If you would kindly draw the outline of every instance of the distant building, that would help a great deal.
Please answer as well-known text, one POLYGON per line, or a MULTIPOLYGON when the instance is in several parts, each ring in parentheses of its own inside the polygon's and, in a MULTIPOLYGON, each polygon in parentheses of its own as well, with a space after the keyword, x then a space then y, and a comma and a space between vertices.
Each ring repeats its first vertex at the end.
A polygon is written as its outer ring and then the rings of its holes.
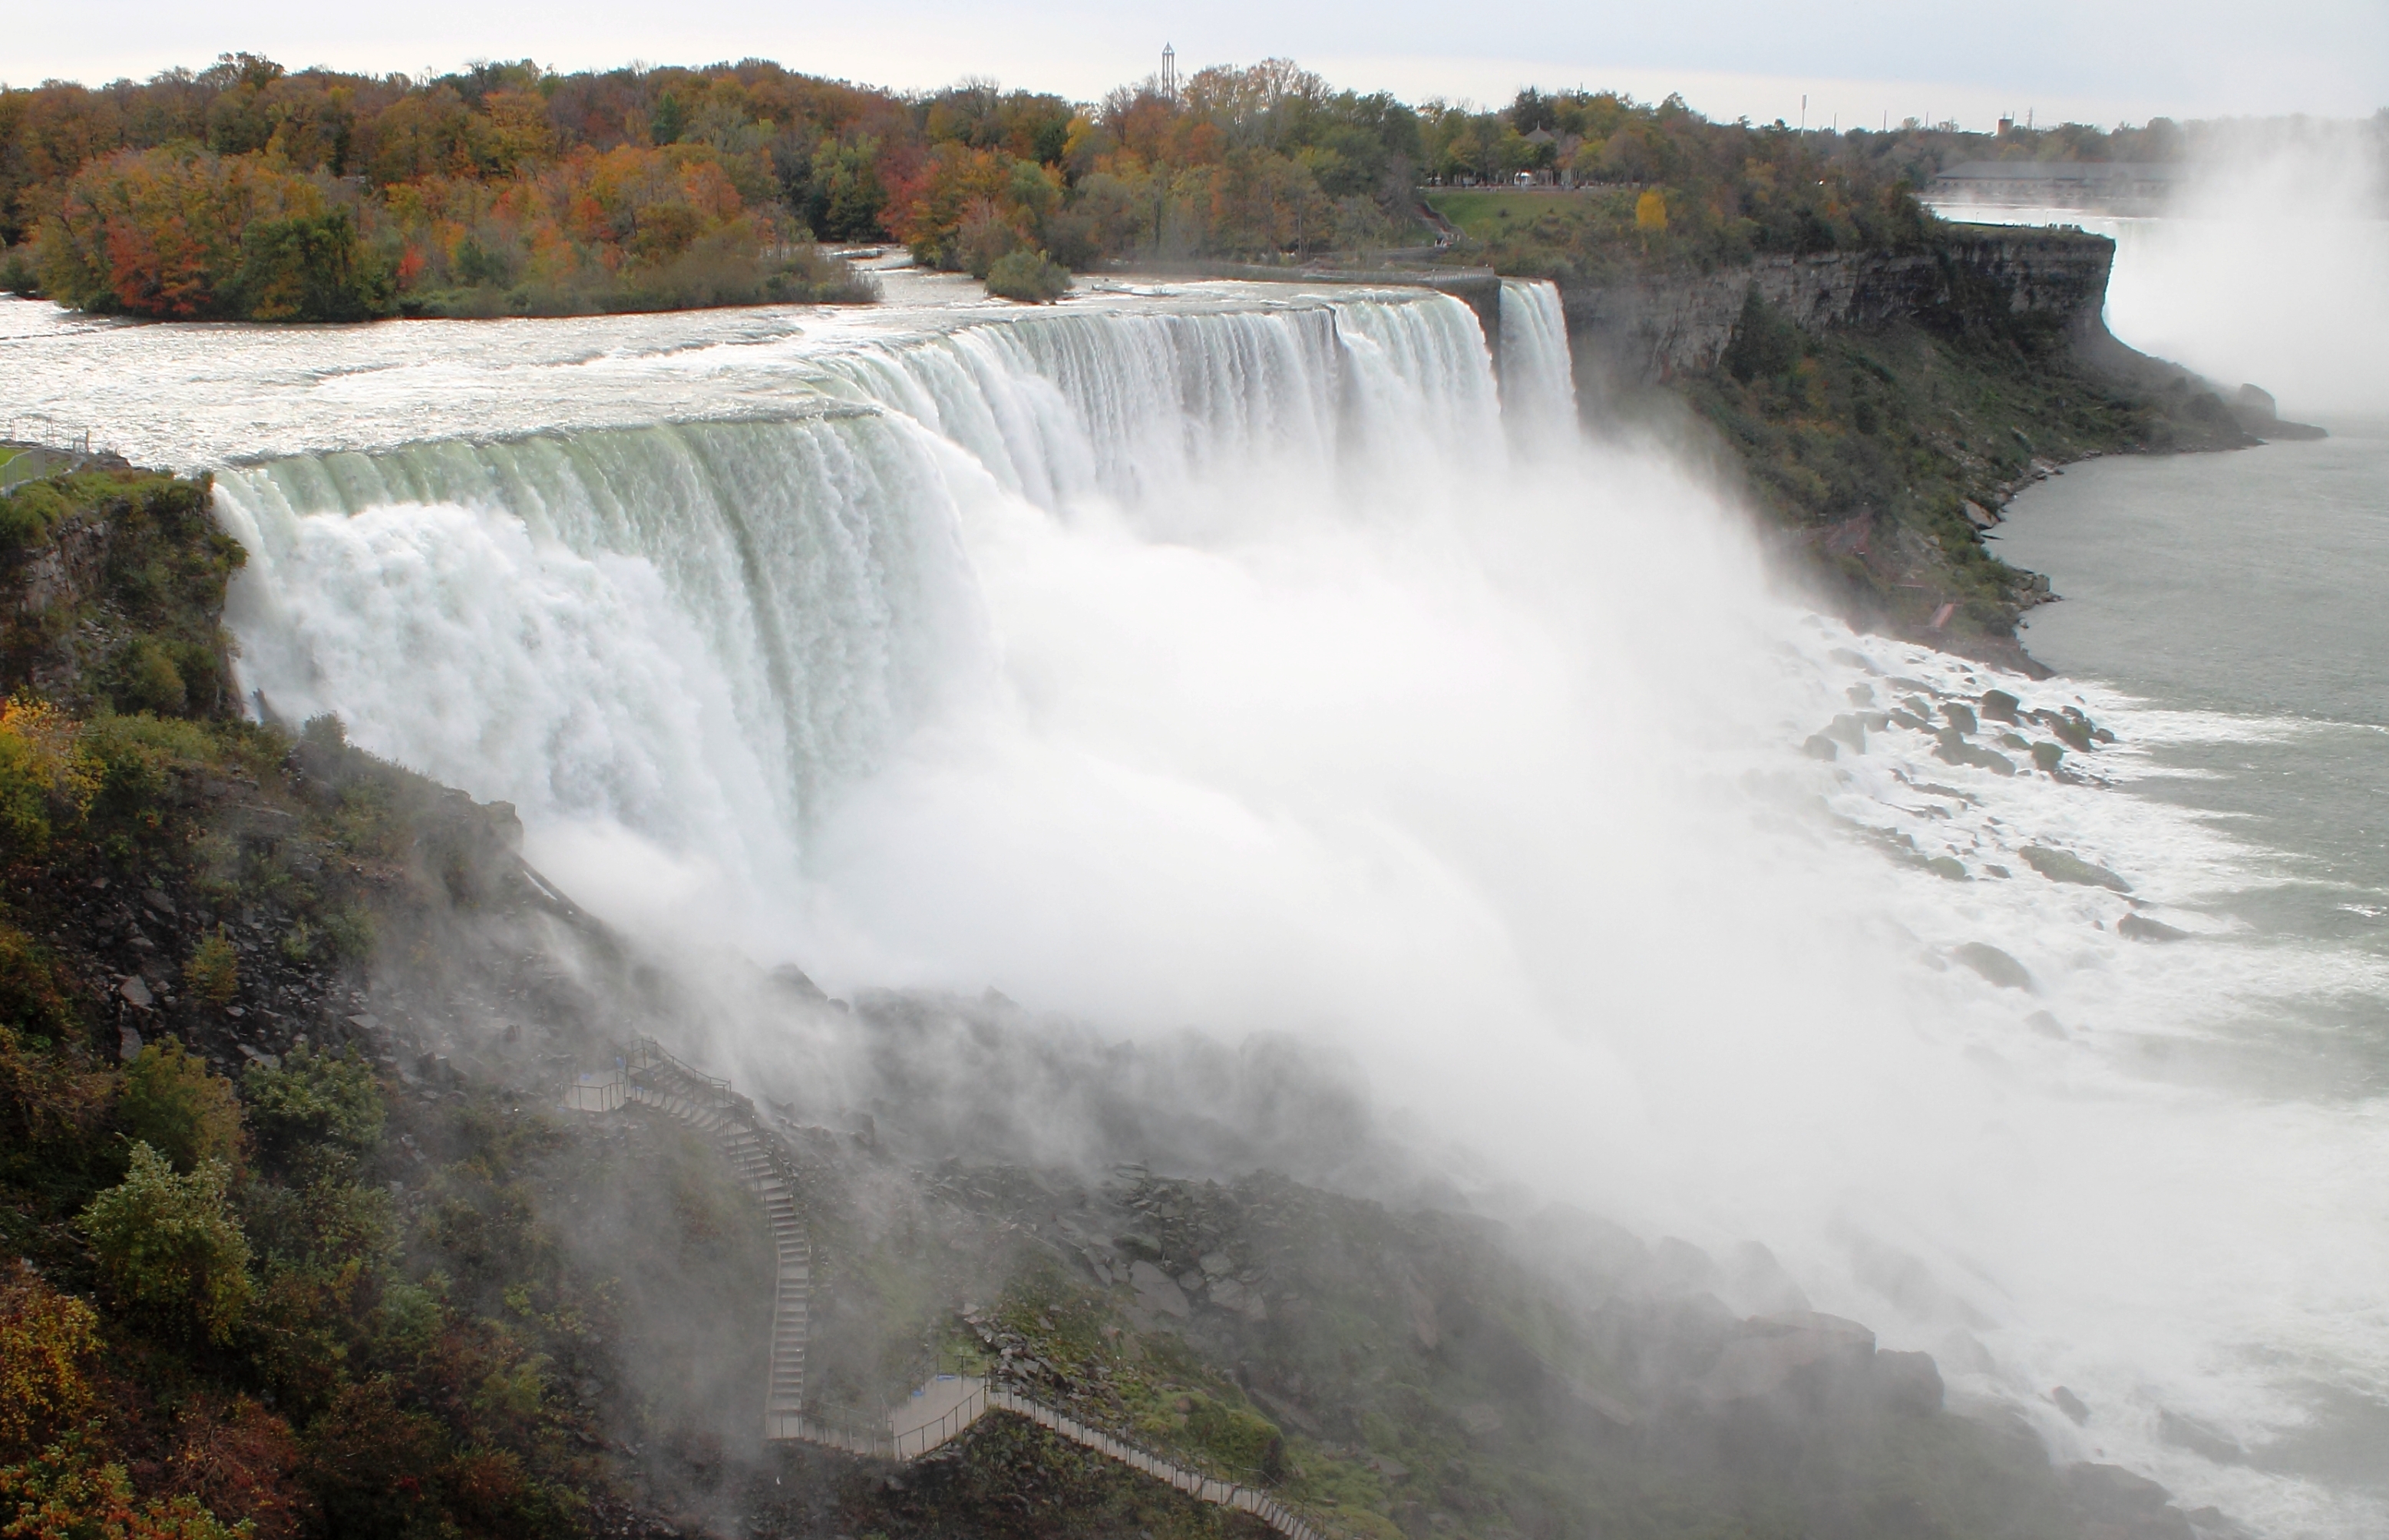
POLYGON ((1924 200, 1937 209, 1990 208, 2045 208, 2113 214, 2152 214, 2161 211, 2175 187, 2187 178, 2189 167, 2178 163, 2012 160, 1966 162, 1936 174, 1923 194, 1924 200))

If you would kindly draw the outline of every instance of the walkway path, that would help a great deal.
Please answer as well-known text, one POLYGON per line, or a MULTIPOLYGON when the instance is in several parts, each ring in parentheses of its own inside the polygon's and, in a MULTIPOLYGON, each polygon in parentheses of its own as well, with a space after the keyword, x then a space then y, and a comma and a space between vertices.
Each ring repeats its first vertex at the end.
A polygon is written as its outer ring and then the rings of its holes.
POLYGON ((798 1173, 789 1148, 758 1115, 751 1100, 672 1058, 650 1039, 639 1039, 610 1074, 582 1075, 567 1091, 567 1108, 593 1111, 617 1110, 631 1101, 655 1109, 703 1131, 717 1142, 742 1183, 760 1200, 774 1238, 777 1266, 764 1436, 767 1441, 801 1442, 865 1457, 912 1461, 955 1439, 991 1410, 1016 1414, 1074 1444, 1120 1462, 1198 1499, 1250 1514, 1290 1540, 1328 1540, 1317 1523, 1264 1489, 1230 1482, 1170 1461, 998 1383, 968 1377, 939 1376, 888 1418, 886 1431, 851 1430, 809 1417, 804 1410, 804 1368, 811 1279, 811 1249, 797 1200, 798 1173))

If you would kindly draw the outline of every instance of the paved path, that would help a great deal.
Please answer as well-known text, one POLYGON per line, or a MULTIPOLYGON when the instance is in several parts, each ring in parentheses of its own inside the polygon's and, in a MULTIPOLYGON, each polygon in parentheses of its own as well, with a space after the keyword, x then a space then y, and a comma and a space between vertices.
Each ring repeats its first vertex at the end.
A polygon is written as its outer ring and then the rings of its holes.
POLYGON ((1004 1386, 976 1378, 940 1375, 889 1416, 884 1431, 846 1428, 810 1417, 804 1412, 804 1370, 811 1280, 811 1250, 798 1201, 797 1164, 785 1143, 726 1082, 703 1075, 642 1038, 611 1075, 581 1075, 567 1094, 569 1109, 609 1111, 634 1101, 686 1123, 716 1140, 738 1178, 761 1202, 774 1239, 777 1265, 764 1436, 767 1441, 801 1442, 864 1457, 910 1461, 956 1438, 991 1411, 1015 1414, 1075 1444, 1129 1466, 1199 1500, 1249 1513, 1289 1540, 1328 1540, 1317 1523, 1264 1489, 1230 1482, 1170 1461, 1004 1386))

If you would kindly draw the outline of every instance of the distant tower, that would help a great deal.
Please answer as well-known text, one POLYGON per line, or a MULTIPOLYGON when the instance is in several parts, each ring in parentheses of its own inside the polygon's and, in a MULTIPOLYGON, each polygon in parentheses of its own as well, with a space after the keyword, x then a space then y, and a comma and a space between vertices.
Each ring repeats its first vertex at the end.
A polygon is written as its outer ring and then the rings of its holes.
POLYGON ((1174 100, 1178 95, 1178 80, 1174 47, 1166 42, 1161 58, 1162 61, 1160 80, 1162 95, 1174 100))

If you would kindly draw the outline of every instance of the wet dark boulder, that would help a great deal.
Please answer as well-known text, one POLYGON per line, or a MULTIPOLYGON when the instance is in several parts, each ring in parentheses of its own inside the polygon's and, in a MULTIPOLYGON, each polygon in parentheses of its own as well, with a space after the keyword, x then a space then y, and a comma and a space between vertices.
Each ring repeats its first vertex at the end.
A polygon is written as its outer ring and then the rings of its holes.
POLYGON ((2128 939, 2156 943, 2176 942, 2190 939, 2190 932, 2147 918, 2136 913, 2124 915, 2116 926, 2117 933, 2128 939))
POLYGON ((2034 845, 2022 848, 2018 853, 2026 863, 2050 880, 2078 885, 2102 887, 2117 892, 2130 892, 2130 885, 2117 874, 2069 852, 2034 845))

